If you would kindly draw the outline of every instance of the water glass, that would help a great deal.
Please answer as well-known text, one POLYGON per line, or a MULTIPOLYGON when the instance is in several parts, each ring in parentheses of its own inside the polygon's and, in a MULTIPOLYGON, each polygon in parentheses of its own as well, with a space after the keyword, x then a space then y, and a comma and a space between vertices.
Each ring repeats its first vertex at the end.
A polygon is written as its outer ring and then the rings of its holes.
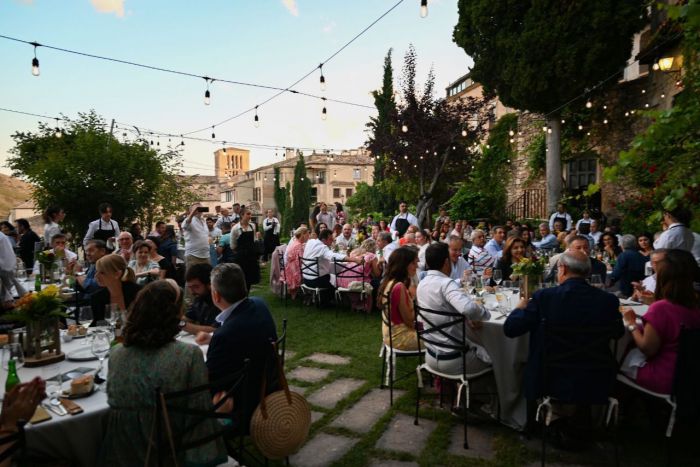
POLYGON ((14 360, 17 369, 21 368, 24 364, 24 356, 22 346, 18 343, 9 343, 3 347, 2 352, 2 365, 3 369, 8 370, 10 360, 14 360))
POLYGON ((111 337, 109 333, 100 331, 94 334, 91 344, 91 350, 93 354, 99 359, 99 367, 96 372, 96 376, 99 375, 103 368, 103 363, 105 358, 109 352, 110 349, 111 337))
POLYGON ((501 283, 503 279, 502 272, 500 269, 494 269, 493 271, 492 278, 494 282, 495 282, 497 286, 501 283))
POLYGON ((113 303, 105 305, 104 319, 113 327, 118 317, 119 313, 119 306, 113 303))
POLYGON ((60 367, 58 364, 43 366, 41 371, 42 377, 46 384, 46 390, 47 397, 52 405, 59 405, 60 401, 59 398, 61 394, 62 384, 62 375, 60 371, 60 367))

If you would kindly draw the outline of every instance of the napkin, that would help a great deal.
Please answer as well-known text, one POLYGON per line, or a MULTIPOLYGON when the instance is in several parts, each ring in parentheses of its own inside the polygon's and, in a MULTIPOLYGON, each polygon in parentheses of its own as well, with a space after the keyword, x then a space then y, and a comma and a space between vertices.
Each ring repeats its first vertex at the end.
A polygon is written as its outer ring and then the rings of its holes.
POLYGON ((36 409, 34 414, 29 421, 32 424, 36 424, 52 419, 52 417, 40 404, 36 409))
POLYGON ((71 400, 64 398, 60 398, 61 402, 63 406, 67 411, 70 415, 74 415, 82 413, 83 411, 82 407, 77 404, 71 400))

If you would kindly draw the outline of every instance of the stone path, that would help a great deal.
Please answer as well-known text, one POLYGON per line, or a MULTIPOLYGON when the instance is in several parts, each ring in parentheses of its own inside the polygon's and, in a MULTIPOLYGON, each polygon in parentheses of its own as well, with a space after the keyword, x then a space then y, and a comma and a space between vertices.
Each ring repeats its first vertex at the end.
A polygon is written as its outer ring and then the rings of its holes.
MULTIPOLYGON (((389 398, 386 390, 377 389, 373 389, 355 404, 337 417, 330 425, 332 427, 344 428, 357 433, 368 433, 374 425, 389 409, 389 398)), ((398 390, 394 390, 394 397, 397 399, 403 395, 406 391, 398 390)))
POLYGON ((409 453, 418 456, 425 446, 427 439, 430 434, 437 426, 436 422, 419 418, 419 424, 415 426, 413 417, 403 414, 397 414, 392 420, 389 426, 382 436, 375 445, 379 449, 409 453))
POLYGON ((317 368, 307 367, 300 366, 295 369, 286 375, 288 379, 296 380, 311 383, 315 383, 320 381, 326 378, 331 372, 331 370, 317 368))
POLYGON ((334 408, 341 400, 346 398, 351 393, 361 387, 366 381, 347 378, 343 378, 335 381, 325 386, 316 392, 307 397, 307 400, 310 404, 328 409, 334 408))
POLYGON ((339 459, 349 451, 358 440, 341 436, 333 435, 324 433, 320 433, 306 443, 299 452, 290 458, 290 462, 293 466, 316 467, 324 467, 339 459))
POLYGON ((316 363, 332 365, 345 365, 350 363, 350 358, 341 356, 321 353, 315 353, 304 359, 306 361, 311 361, 316 363))
POLYGON ((457 425, 452 428, 451 433, 450 445, 448 449, 448 453, 456 455, 490 460, 494 459, 493 442, 493 432, 483 427, 475 427, 469 426, 467 431, 468 437, 469 449, 464 449, 464 430, 462 425, 457 425))

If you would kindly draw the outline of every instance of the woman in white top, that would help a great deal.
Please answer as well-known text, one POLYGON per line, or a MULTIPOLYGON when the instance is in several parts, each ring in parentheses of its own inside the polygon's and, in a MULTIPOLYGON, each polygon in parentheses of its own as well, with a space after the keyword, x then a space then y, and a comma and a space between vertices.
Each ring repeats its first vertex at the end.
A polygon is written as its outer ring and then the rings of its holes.
POLYGON ((59 224, 65 218, 65 213, 63 209, 57 206, 51 206, 47 208, 42 216, 45 222, 44 229, 44 245, 50 245, 52 237, 57 234, 62 233, 62 229, 59 224))
POLYGON ((133 255, 136 259, 131 259, 127 266, 134 271, 136 278, 136 282, 139 286, 160 278, 160 269, 158 263, 151 259, 151 245, 143 241, 137 241, 133 247, 133 255))

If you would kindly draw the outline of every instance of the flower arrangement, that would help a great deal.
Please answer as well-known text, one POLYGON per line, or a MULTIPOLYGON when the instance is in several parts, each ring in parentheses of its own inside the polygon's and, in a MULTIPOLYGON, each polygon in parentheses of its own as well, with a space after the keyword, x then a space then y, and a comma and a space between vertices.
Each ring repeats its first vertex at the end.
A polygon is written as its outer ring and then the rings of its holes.
POLYGON ((65 307, 59 295, 59 288, 54 285, 50 285, 40 292, 26 294, 17 301, 13 312, 7 314, 6 319, 28 323, 32 323, 69 316, 64 311, 65 307))
POLYGON ((539 276, 544 273, 547 263, 545 257, 539 258, 524 258, 519 262, 512 265, 513 274, 522 277, 528 277, 539 276))
POLYGON ((45 266, 52 266, 54 262, 58 259, 57 255, 51 250, 45 250, 37 253, 36 260, 41 264, 45 266))

